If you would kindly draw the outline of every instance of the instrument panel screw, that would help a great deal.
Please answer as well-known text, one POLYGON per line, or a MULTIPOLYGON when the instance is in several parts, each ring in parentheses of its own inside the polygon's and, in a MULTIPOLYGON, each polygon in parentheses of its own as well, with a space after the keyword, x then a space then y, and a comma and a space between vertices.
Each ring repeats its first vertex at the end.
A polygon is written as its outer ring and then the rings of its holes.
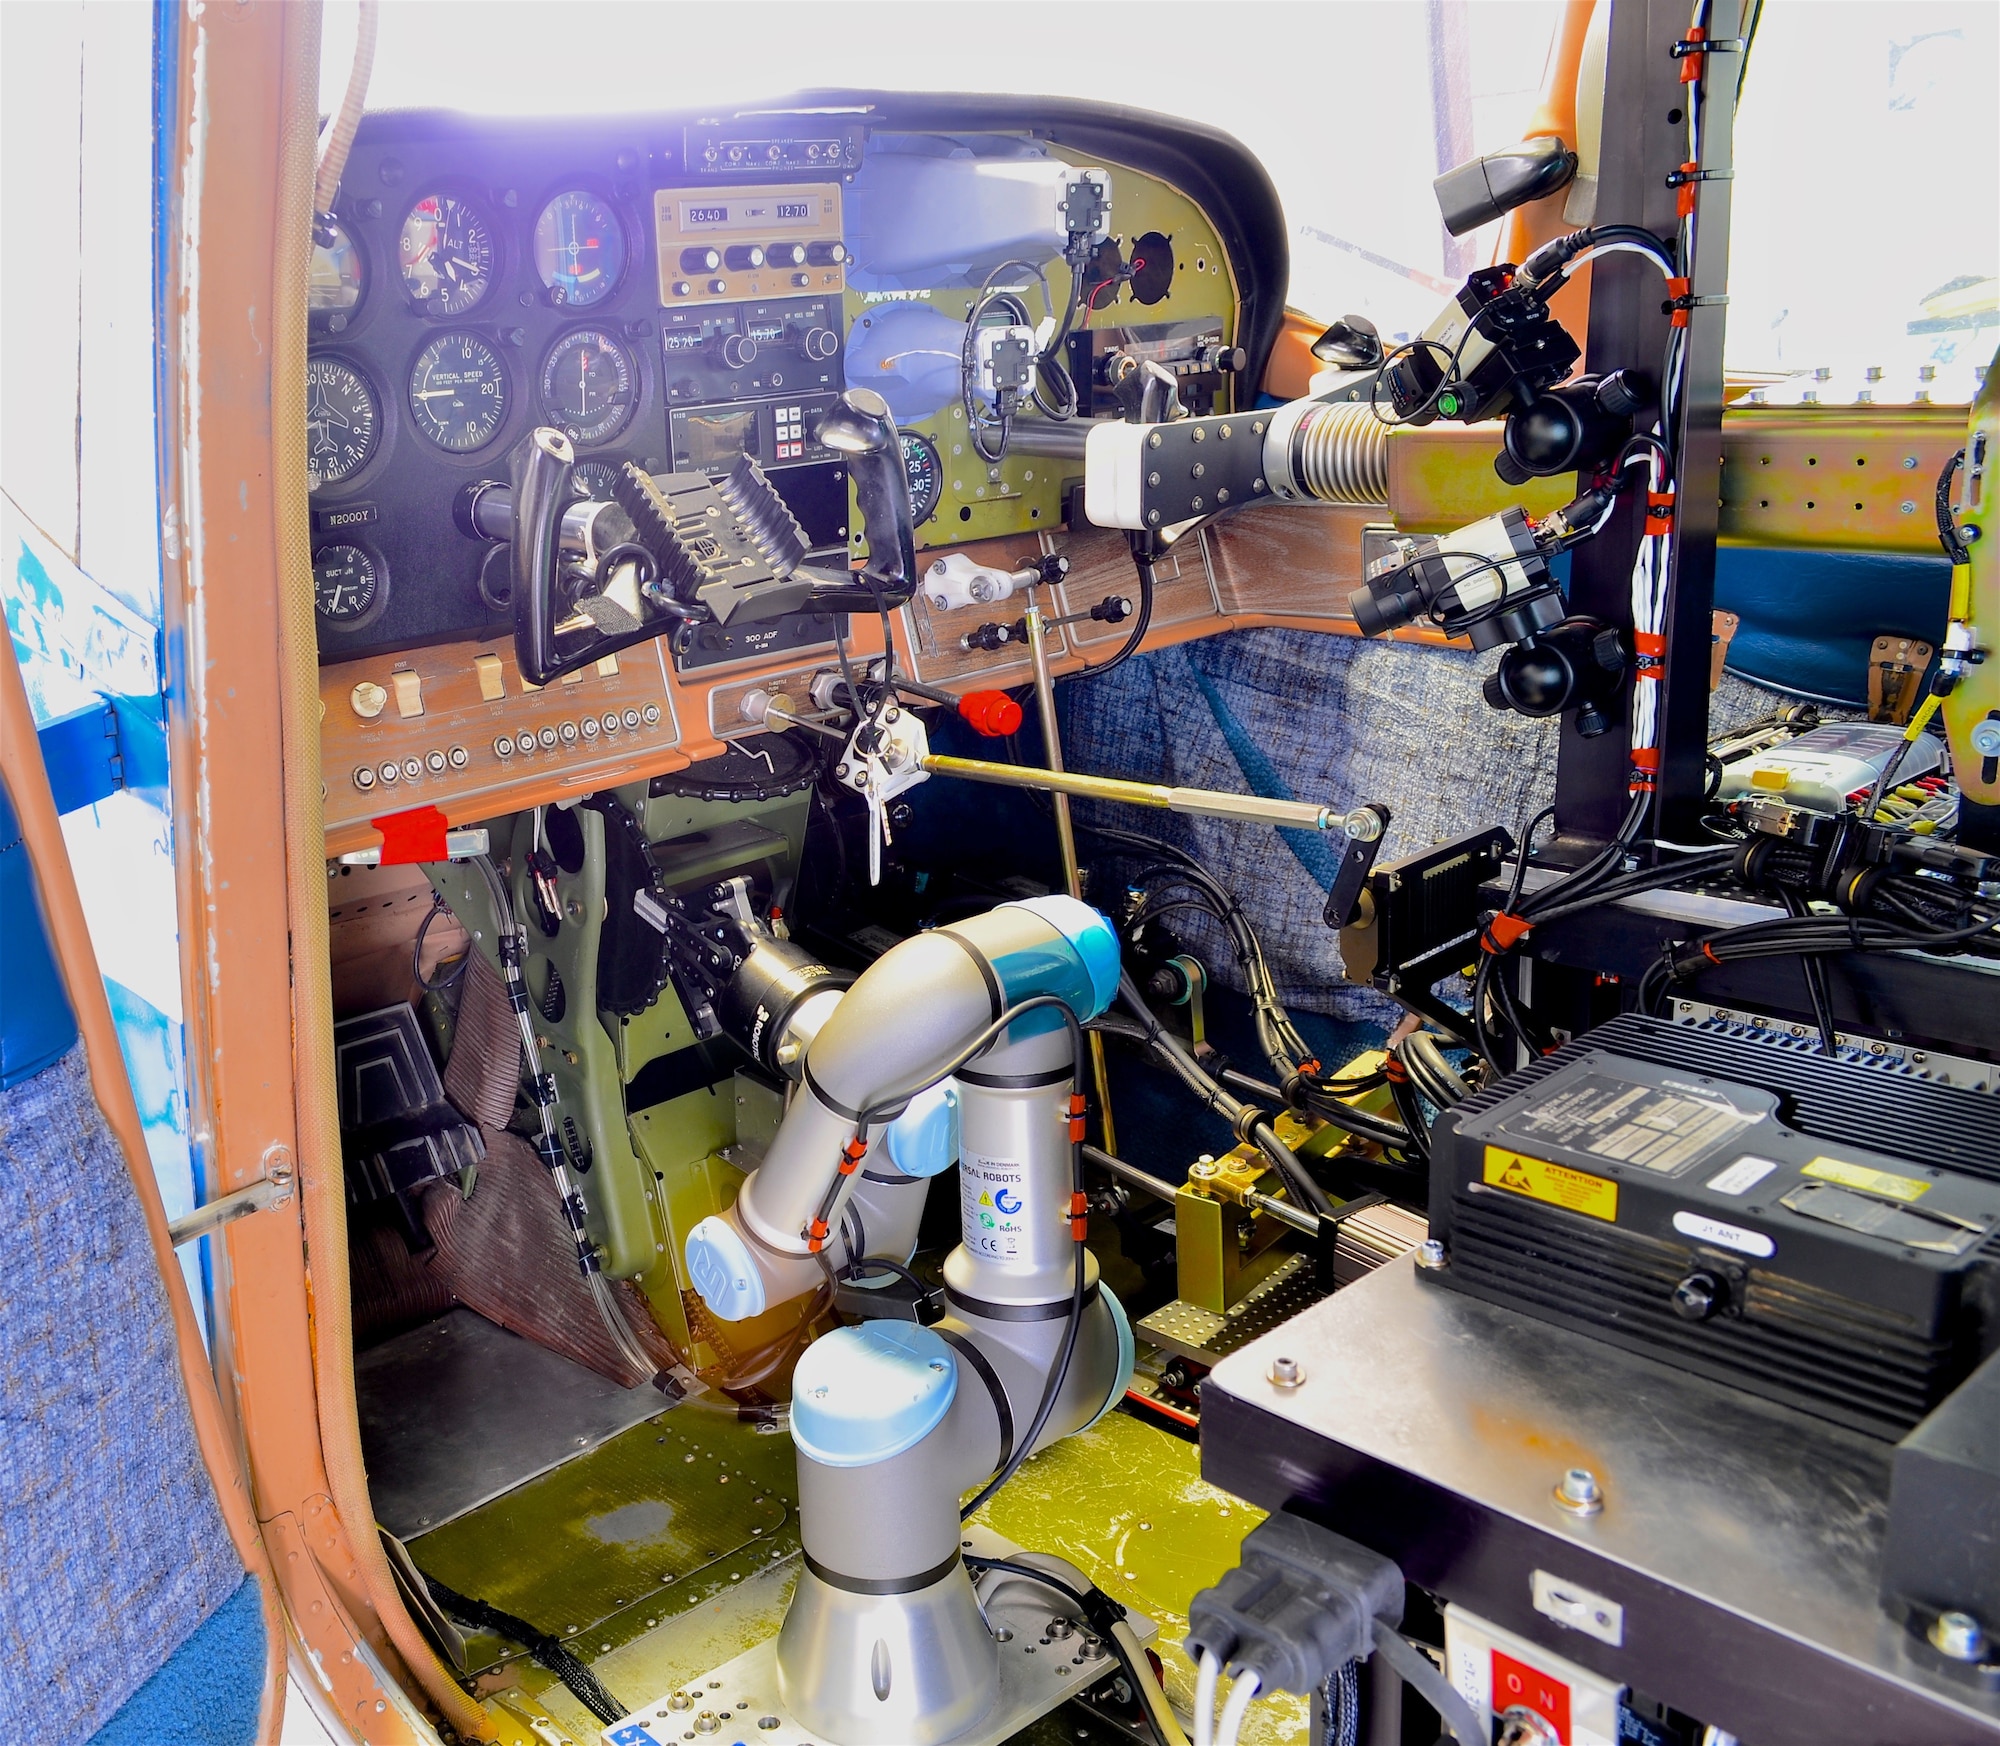
POLYGON ((1448 1255, 1444 1244, 1440 1239, 1427 1238, 1416 1247, 1416 1266, 1427 1271, 1442 1271, 1448 1266, 1448 1255))
POLYGON ((1554 1492, 1554 1497, 1558 1505, 1578 1515, 1589 1516, 1600 1512, 1604 1504, 1603 1490, 1596 1476, 1588 1468, 1574 1467, 1565 1471, 1554 1492))
POLYGON ((1279 1389, 1297 1389, 1305 1379, 1305 1370, 1294 1357, 1280 1356, 1273 1359, 1267 1374, 1268 1380, 1279 1389))
POLYGON ((1979 1621, 1971 1614, 1958 1610, 1947 1610, 1939 1615, 1929 1628, 1928 1639, 1940 1653, 1953 1660, 1968 1662, 1980 1660, 1986 1648, 1985 1634, 1979 1621))

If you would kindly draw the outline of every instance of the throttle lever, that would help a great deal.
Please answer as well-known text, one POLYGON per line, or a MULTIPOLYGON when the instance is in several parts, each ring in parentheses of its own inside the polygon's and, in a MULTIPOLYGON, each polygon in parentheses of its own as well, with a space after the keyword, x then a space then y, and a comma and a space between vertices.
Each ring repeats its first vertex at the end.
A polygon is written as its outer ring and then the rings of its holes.
POLYGON ((561 663, 553 639, 554 603, 558 587, 558 548, 563 514, 570 502, 570 484, 575 458, 570 441, 560 430, 544 426, 531 431, 509 458, 512 508, 511 599, 514 621, 517 665, 524 680, 534 685, 548 684, 559 674, 561 663))
POLYGON ((887 402, 873 390, 856 387, 843 391, 823 416, 816 433, 818 442, 845 457, 854 484, 870 554, 868 572, 888 590, 905 593, 915 590, 917 570, 914 552, 914 517, 899 431, 887 402))

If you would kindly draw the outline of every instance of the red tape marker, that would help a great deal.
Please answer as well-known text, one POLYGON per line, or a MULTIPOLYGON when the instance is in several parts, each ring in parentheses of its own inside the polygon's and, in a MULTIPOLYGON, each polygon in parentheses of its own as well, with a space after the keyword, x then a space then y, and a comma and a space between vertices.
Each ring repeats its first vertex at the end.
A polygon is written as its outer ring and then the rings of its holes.
POLYGON ((382 834, 380 864, 384 866, 448 860, 446 815, 434 805, 426 805, 373 819, 369 822, 382 834))

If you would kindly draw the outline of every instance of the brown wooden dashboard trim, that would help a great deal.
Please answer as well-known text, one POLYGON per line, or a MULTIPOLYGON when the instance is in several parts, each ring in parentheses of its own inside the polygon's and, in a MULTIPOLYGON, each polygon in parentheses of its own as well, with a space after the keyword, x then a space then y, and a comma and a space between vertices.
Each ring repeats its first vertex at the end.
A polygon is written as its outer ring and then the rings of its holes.
MULTIPOLYGON (((720 754, 741 731, 740 699, 759 688, 797 690, 813 670, 832 664, 831 651, 796 651, 711 674, 672 675, 655 643, 624 652, 615 679, 591 673, 572 684, 523 691, 506 644, 458 643, 325 667, 320 674, 327 853, 335 855, 380 841, 369 819, 412 806, 437 805, 452 824, 465 824, 671 771, 720 754), (490 747, 499 732, 538 734, 616 703, 620 710, 654 703, 663 714, 657 731, 586 749, 581 740, 498 766, 490 747), (357 765, 413 756, 464 744, 470 763, 463 779, 449 771, 357 795, 351 777, 357 765), (398 670, 420 679, 424 715, 406 720, 397 715, 391 680, 398 670), (482 701, 472 662, 482 654, 499 658, 506 696, 482 701), (363 681, 392 692, 374 721, 357 718, 349 698, 363 681)), ((1237 629, 1272 627, 1358 636, 1345 600, 1361 580, 1360 529, 1386 517, 1381 507, 1274 505, 1225 518, 1162 560, 1149 651, 1237 629)), ((977 542, 960 549, 984 563, 1013 566, 1045 549, 1069 555, 1073 569, 1055 593, 1059 613, 1085 610, 1108 593, 1130 593, 1135 583, 1124 535, 1094 528, 977 542)), ((1026 684, 1026 655, 965 656, 932 635, 929 609, 918 603, 900 614, 899 649, 920 679, 955 691, 1026 684), (912 621, 919 640, 911 660, 912 621)), ((1085 674, 1124 642, 1126 626, 1088 622, 1067 628, 1053 666, 1058 678, 1085 674)), ((881 632, 875 619, 855 617, 848 651, 855 659, 881 653, 881 632)), ((1444 637, 1427 626, 1397 633, 1397 640, 1443 645, 1444 637)), ((951 628, 970 630, 983 616, 967 609, 950 615, 951 628)))

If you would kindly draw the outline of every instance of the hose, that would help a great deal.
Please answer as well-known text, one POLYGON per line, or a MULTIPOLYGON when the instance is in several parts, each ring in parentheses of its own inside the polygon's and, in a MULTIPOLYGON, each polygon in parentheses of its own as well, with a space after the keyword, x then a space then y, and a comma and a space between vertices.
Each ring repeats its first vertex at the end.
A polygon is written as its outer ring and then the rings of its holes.
POLYGON ((1165 1693, 1153 1672, 1143 1646, 1129 1624, 1121 1620, 1112 1625, 1111 1638, 1124 1652, 1121 1658, 1137 1689, 1155 1732, 1164 1746, 1188 1746, 1187 1738, 1180 1727, 1165 1693))
POLYGON ((1237 1128, 1247 1128, 1247 1138, 1265 1152, 1298 1205, 1323 1217, 1334 1214, 1334 1204, 1296 1156, 1265 1119, 1249 1120, 1251 1109, 1231 1096, 1159 1025, 1128 972, 1121 972, 1120 996, 1145 1028, 1147 1043, 1206 1104, 1237 1128))
POLYGON ((355 51, 348 82, 338 109, 321 143, 313 187, 313 213, 316 221, 330 221, 346 162, 363 112, 380 26, 380 0, 358 0, 355 51))
POLYGON ((1054 1575, 1013 1559, 999 1559, 966 1552, 963 1562, 977 1571, 999 1571, 1035 1583, 1059 1595, 1075 1609, 1077 1619, 1101 1630, 1135 1688, 1160 1746, 1190 1746, 1152 1670, 1145 1649, 1123 1617, 1120 1605, 1095 1587, 1086 1595, 1054 1575))

